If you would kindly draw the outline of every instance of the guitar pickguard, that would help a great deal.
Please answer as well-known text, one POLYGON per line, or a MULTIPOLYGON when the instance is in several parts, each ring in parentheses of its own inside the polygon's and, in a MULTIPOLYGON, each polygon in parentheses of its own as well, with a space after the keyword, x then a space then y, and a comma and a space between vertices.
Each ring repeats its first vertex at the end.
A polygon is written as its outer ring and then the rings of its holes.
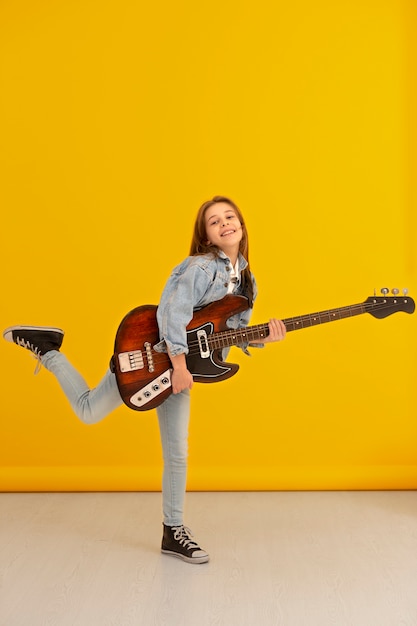
POLYGON ((233 369, 217 359, 217 350, 210 349, 209 342, 209 336, 214 332, 214 326, 211 322, 207 322, 191 330, 187 331, 187 343, 189 347, 189 353, 186 358, 187 367, 197 382, 201 379, 210 379, 214 381, 216 378, 223 377, 233 369))

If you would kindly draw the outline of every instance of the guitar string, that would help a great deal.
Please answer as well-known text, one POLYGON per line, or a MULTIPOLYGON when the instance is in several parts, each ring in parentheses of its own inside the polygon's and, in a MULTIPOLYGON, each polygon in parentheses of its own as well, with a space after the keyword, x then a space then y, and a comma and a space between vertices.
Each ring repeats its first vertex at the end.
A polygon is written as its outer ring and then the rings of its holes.
MULTIPOLYGON (((292 324, 298 324, 293 328, 286 328, 290 331, 305 328, 355 316, 362 313, 384 310, 393 306, 392 302, 388 301, 381 303, 362 303, 339 308, 322 311, 315 313, 297 316, 283 320, 288 326, 292 324), (317 323, 310 323, 304 326, 303 321, 308 322, 317 321, 317 323), (339 317, 340 313, 348 313, 344 317, 339 317), (348 314, 353 312, 353 316, 348 314)), ((260 332, 268 330, 268 323, 263 323, 258 325, 236 329, 227 329, 216 332, 212 335, 207 335, 207 340, 209 351, 218 350, 240 344, 236 342, 236 337, 241 337, 241 344, 244 344, 252 340, 261 338, 260 332), (232 343, 229 342, 233 339, 232 343), (226 341, 225 345, 222 344, 226 341)), ((154 366, 167 361, 168 355, 165 353, 159 353, 152 349, 152 360, 154 366)), ((192 356, 201 352, 200 343, 198 339, 189 342, 188 347, 189 349, 188 356, 192 356)), ((139 369, 150 369, 145 367, 145 362, 148 362, 146 351, 139 349, 127 351, 133 353, 141 353, 141 357, 139 360, 144 362, 144 367, 139 369)), ((403 302, 407 303, 409 299, 403 302)))

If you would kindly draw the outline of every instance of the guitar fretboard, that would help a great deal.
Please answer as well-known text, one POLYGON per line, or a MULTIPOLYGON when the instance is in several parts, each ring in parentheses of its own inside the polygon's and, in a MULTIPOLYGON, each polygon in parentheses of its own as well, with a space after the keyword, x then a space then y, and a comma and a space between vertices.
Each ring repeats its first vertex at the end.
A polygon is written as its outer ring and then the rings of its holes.
MULTIPOLYGON (((352 305, 305 315, 288 318, 283 320, 288 332, 355 316, 367 312, 367 308, 364 302, 360 304, 352 305)), ((220 349, 261 340, 268 336, 269 332, 268 323, 265 323, 240 329, 232 329, 214 333, 208 337, 209 344, 211 349, 220 349)))
POLYGON ((316 325, 330 322, 351 317, 365 313, 367 310, 365 304, 361 303, 362 304, 351 305, 301 316, 294 317, 283 320, 288 332, 289 331, 296 330, 300 328, 304 328, 316 325))

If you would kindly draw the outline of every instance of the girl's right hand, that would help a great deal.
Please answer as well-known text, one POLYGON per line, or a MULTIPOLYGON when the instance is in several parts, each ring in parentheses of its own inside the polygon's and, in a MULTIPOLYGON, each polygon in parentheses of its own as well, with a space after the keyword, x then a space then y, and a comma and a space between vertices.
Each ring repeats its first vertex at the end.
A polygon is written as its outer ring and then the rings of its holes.
POLYGON ((173 368, 171 378, 172 391, 175 395, 186 389, 191 389, 193 384, 193 378, 190 372, 187 368, 185 354, 181 354, 173 356, 168 352, 173 368))
POLYGON ((173 394, 177 394, 186 389, 191 389, 193 384, 193 378, 191 374, 187 368, 176 368, 172 370, 171 380, 172 390, 173 394))

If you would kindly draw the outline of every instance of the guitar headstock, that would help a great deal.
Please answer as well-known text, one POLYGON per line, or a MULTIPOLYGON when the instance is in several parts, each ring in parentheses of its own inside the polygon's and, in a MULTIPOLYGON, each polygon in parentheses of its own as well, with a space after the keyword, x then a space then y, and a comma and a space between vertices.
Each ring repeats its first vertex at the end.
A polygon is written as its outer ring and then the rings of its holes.
POLYGON ((405 312, 411 314, 415 311, 415 302, 408 294, 408 289, 402 289, 402 296, 399 289, 395 288, 391 290, 392 296, 387 295, 390 293, 389 288, 382 288, 381 290, 382 296, 377 296, 375 292, 373 296, 369 297, 365 302, 366 311, 378 319, 382 319, 390 315, 399 311, 405 312))

